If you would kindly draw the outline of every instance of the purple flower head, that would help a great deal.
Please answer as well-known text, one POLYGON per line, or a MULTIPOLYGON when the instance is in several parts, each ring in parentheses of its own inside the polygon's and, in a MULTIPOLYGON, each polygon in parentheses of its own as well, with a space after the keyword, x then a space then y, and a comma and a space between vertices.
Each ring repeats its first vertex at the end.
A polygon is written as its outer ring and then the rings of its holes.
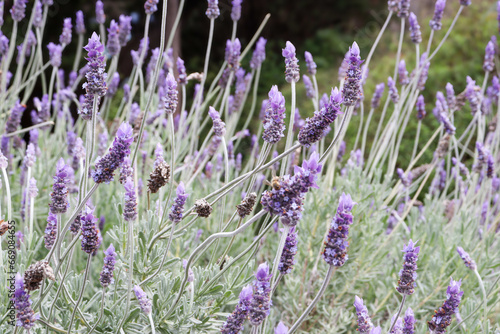
POLYGON ((313 58, 310 52, 306 51, 305 51, 304 55, 308 72, 311 76, 315 75, 317 71, 317 66, 313 59, 313 58))
POLYGON ((128 178, 123 185, 125 189, 124 201, 123 216, 126 221, 135 221, 137 217, 137 211, 136 209, 137 205, 137 201, 134 183, 131 178, 128 178))
POLYGON ((455 281, 451 278, 450 284, 447 289, 447 299, 440 308, 436 310, 434 315, 428 323, 428 327, 431 332, 439 334, 446 333, 446 329, 451 323, 453 314, 458 313, 458 307, 460 303, 462 296, 464 292, 460 291, 461 281, 455 281))
POLYGON ((117 255, 114 248, 113 244, 109 244, 111 245, 104 251, 105 256, 104 259, 104 264, 102 270, 100 274, 100 278, 99 280, 102 286, 105 288, 114 282, 113 276, 113 272, 115 267, 116 257, 117 255))
POLYGON ((446 113, 442 112, 440 115, 440 120, 442 123, 445 130, 448 134, 453 135, 455 134, 456 128, 448 117, 446 113))
POLYGON ((113 96, 116 94, 120 81, 120 75, 116 72, 115 72, 112 77, 107 91, 107 95, 112 97, 113 96))
POLYGON ((16 312, 16 317, 17 319, 16 326, 22 327, 28 331, 34 326, 36 321, 39 319, 39 315, 34 313, 31 307, 32 302, 30 299, 29 293, 25 291, 25 285, 23 276, 18 272, 15 277, 14 291, 14 295, 11 299, 14 305, 16 312))
POLYGON ((374 109, 378 108, 380 104, 380 101, 384 92, 385 88, 385 84, 383 83, 379 83, 381 84, 376 85, 375 91, 372 98, 371 103, 371 107, 374 109))
POLYGON ((225 124, 222 120, 221 120, 219 112, 214 109, 213 107, 209 107, 209 111, 208 113, 211 118, 213 122, 213 128, 215 136, 222 137, 224 137, 226 131, 225 124))
POLYGON ((277 143, 284 135, 285 126, 284 123, 284 119, 286 115, 285 103, 285 99, 282 93, 278 89, 276 85, 273 85, 268 95, 269 97, 268 102, 266 107, 265 116, 263 122, 263 127, 264 129, 262 137, 267 142, 273 144, 277 143))
POLYGON ((420 63, 423 68, 420 74, 420 76, 417 83, 417 89, 421 91, 425 89, 425 84, 427 80, 428 76, 429 66, 430 68, 430 63, 427 59, 427 54, 425 51, 420 58, 420 63))
POLYGON ((106 17, 104 13, 104 6, 102 1, 101 0, 97 0, 96 3, 95 7, 96 15, 96 21, 100 24, 104 24, 105 22, 106 17))
POLYGON ((398 11, 398 17, 403 18, 409 17, 408 16, 409 14, 410 0, 399 0, 398 11))
POLYGON ((167 115, 174 114, 177 108, 178 102, 178 96, 177 83, 174 77, 170 72, 167 76, 166 81, 166 93, 163 99, 163 105, 165 112, 167 115))
POLYGON ((72 35, 72 25, 71 18, 65 18, 63 22, 63 29, 59 39, 60 44, 64 46, 69 44, 71 43, 72 35))
POLYGON ((288 334, 288 327, 287 327, 280 321, 277 326, 276 326, 274 330, 274 334, 288 334))
POLYGON ((354 304, 356 311, 357 316, 358 330, 360 334, 371 333, 371 332, 374 327, 374 326, 368 313, 368 310, 364 303, 363 299, 357 296, 355 296, 355 300, 354 304))
POLYGON ((184 64, 184 61, 179 57, 178 56, 176 63, 178 74, 178 80, 181 85, 186 85, 187 83, 187 79, 186 68, 184 64))
MULTIPOLYGON (((43 21, 43 7, 42 3, 39 1, 35 3, 34 11, 33 26, 37 28, 41 28, 43 21)), ((0 4, 1 9, 0 18, 2 21, 2 25, 3 23, 3 0, 1 6, 0 4)))
POLYGON ((389 11, 393 11, 394 12, 398 10, 399 8, 399 6, 400 0, 388 0, 387 3, 388 3, 388 7, 389 11))
POLYGON ((316 98, 315 97, 315 92, 312 81, 311 80, 308 76, 304 74, 302 78, 303 78, 304 85, 306 90, 306 97, 312 99, 316 98))
POLYGON ((485 72, 492 72, 494 68, 495 64, 494 60, 495 56, 495 47, 494 43, 490 40, 487 44, 486 48, 485 49, 485 55, 483 64, 483 68, 485 72))
POLYGON ((150 15, 157 11, 158 9, 157 7, 159 0, 146 0, 144 5, 145 13, 148 15, 150 15))
POLYGON ((415 325, 416 321, 414 315, 414 314, 411 308, 408 308, 405 313, 404 320, 404 325, 402 330, 402 334, 414 334, 415 332, 415 325))
POLYGON ((417 113, 417 117, 420 121, 421 120, 426 116, 425 103, 423 95, 420 95, 417 100, 416 105, 417 113))
POLYGON ((401 168, 397 168, 397 173, 402 183, 406 188, 410 187, 412 180, 412 174, 410 170, 408 173, 409 174, 405 174, 403 170, 401 168))
POLYGON ((266 55, 265 51, 265 47, 267 42, 266 38, 260 37, 257 42, 250 62, 250 66, 253 70, 260 66, 265 59, 266 55))
POLYGON ((477 268, 477 266, 474 260, 472 260, 472 259, 468 253, 464 251, 465 250, 461 247, 457 247, 457 251, 460 256, 464 262, 465 266, 472 270, 476 270, 477 268))
POLYGON ((488 154, 486 163, 487 169, 486 173, 488 178, 493 178, 494 174, 495 166, 494 167, 495 163, 494 158, 492 154, 488 154))
POLYGON ((84 48, 88 53, 88 57, 84 59, 87 59, 89 69, 85 75, 87 80, 83 87, 86 91, 87 95, 95 94, 99 96, 104 96, 106 93, 106 78, 107 76, 105 72, 105 58, 103 54, 104 50, 104 46, 102 44, 98 35, 94 32, 91 37, 88 41, 88 44, 84 48))
POLYGON ((240 65, 239 63, 239 59, 241 51, 241 44, 238 38, 237 38, 233 41, 229 40, 228 39, 226 43, 225 56, 225 60, 227 61, 229 68, 236 70, 238 69, 240 65))
POLYGON ((391 324, 394 323, 394 325, 391 331, 390 330, 390 334, 402 334, 403 324, 403 320, 400 318, 395 319, 395 316, 393 316, 391 322, 391 324))
POLYGON ((57 235, 57 217, 55 213, 49 212, 49 214, 47 220, 47 224, 44 233, 44 243, 46 248, 50 250, 53 246, 55 242, 57 235))
POLYGON ((409 77, 408 76, 408 72, 406 69, 406 64, 404 60, 401 60, 398 66, 399 79, 399 83, 402 85, 407 85, 410 81, 409 77))
POLYGON ((36 185, 37 183, 35 178, 33 177, 31 177, 29 181, 28 194, 29 197, 31 198, 35 198, 38 194, 38 189, 36 185))
POLYGON ((125 46, 130 38, 132 28, 131 24, 132 18, 131 16, 121 15, 120 14, 119 21, 119 39, 121 47, 125 46))
POLYGON ((415 247, 416 243, 415 243, 410 239, 407 245, 404 246, 403 251, 405 254, 403 257, 404 263, 402 268, 399 273, 399 279, 398 284, 397 291, 404 295, 410 295, 414 293, 414 289, 416 285, 415 281, 417 277, 417 272, 416 274, 417 266, 418 254, 421 247, 415 247))
POLYGON ((50 62, 53 67, 60 67, 61 65, 62 51, 62 47, 61 45, 57 45, 51 42, 47 45, 47 47, 49 51, 50 62))
POLYGON ((109 55, 114 56, 118 54, 120 50, 121 47, 119 39, 119 27, 118 23, 114 20, 111 20, 109 28, 107 29, 108 33, 108 38, 106 47, 109 55))
POLYGON ((174 223, 178 223, 182 220, 184 210, 184 206, 189 195, 185 191, 184 183, 180 182, 176 190, 176 198, 174 199, 174 203, 172 206, 171 211, 169 215, 169 219, 174 223))
POLYGON ((10 10, 11 15, 13 20, 18 22, 22 20, 25 16, 26 4, 29 0, 14 0, 13 6, 10 10))
POLYGON ((92 173, 92 177, 96 183, 101 183, 103 182, 108 183, 113 180, 113 172, 121 166, 126 156, 130 154, 130 147, 133 140, 133 132, 132 128, 128 123, 124 122, 119 128, 111 148, 107 154, 98 160, 98 161, 95 165, 95 169, 92 173))
POLYGON ((21 243, 24 243, 24 235, 21 231, 17 231, 15 234, 16 238, 16 249, 18 249, 18 251, 21 247, 21 243))
POLYGON ((467 6, 471 5, 471 0, 460 0, 461 7, 462 6, 467 6))
POLYGON ((24 112, 26 108, 26 105, 22 104, 21 104, 19 100, 17 100, 14 106, 11 110, 10 114, 6 122, 5 128, 5 132, 7 133, 11 133, 16 131, 21 122, 21 119, 24 112))
POLYGON ((147 315, 151 314, 152 308, 151 302, 148 298, 147 295, 142 289, 139 285, 135 285, 134 288, 134 292, 139 303, 139 305, 142 311, 147 315))
POLYGON ((25 156, 23 161, 26 167, 33 167, 33 166, 36 161, 36 152, 34 144, 30 143, 27 147, 25 156))
POLYGON ((238 21, 241 17, 241 8, 242 0, 232 0, 231 3, 232 4, 231 19, 234 21, 238 21))
POLYGON ((322 254, 323 258, 328 264, 339 267, 344 265, 348 258, 347 252, 349 227, 353 221, 353 216, 351 212, 352 208, 356 203, 352 199, 350 195, 343 193, 340 198, 336 214, 331 222, 329 231, 324 243, 325 247, 322 254))
POLYGON ((301 129, 298 136, 299 143, 307 147, 323 138, 325 132, 338 116, 340 112, 340 107, 343 101, 342 95, 337 88, 333 88, 329 100, 320 110, 315 112, 313 118, 307 118, 304 125, 301 129))
POLYGON ((220 14, 220 11, 218 5, 218 0, 207 0, 208 5, 207 9, 205 13, 208 18, 212 20, 217 18, 220 14))
POLYGON ((75 31, 76 29, 77 34, 85 34, 86 30, 84 20, 84 16, 82 11, 80 10, 76 12, 76 26, 75 31))
POLYGON ((69 173, 69 166, 66 165, 62 157, 56 164, 56 172, 54 178, 53 190, 51 194, 51 202, 49 205, 51 212, 56 214, 59 213, 65 213, 69 206, 68 195, 69 173))
POLYGON ((451 110, 453 110, 456 104, 456 99, 454 89, 452 84, 451 83, 447 83, 446 88, 446 99, 448 106, 451 110))
POLYGON ((389 95, 393 103, 396 104, 399 102, 399 96, 397 88, 395 83, 392 77, 388 77, 388 81, 387 84, 389 91, 389 95))
POLYGON ((255 279, 252 284, 253 286, 253 294, 248 306, 249 310, 249 319, 250 323, 254 326, 260 325, 269 314, 272 303, 270 299, 271 285, 271 275, 269 271, 269 267, 266 262, 259 265, 259 266, 255 275, 255 279))
POLYGON ((412 11, 409 16, 410 34, 411 40, 414 44, 418 44, 422 42, 422 38, 420 26, 418 23, 417 17, 412 11))
POLYGON ((300 78, 300 73, 299 69, 298 60, 296 57, 296 51, 295 47, 291 42, 287 41, 284 49, 282 49, 282 55, 285 59, 285 77, 286 81, 290 83, 293 81, 298 82, 300 78))
POLYGON ((101 239, 100 232, 97 226, 98 219, 94 214, 94 208, 92 208, 87 205, 83 211, 80 219, 81 223, 81 233, 82 233, 80 237, 81 241, 81 250, 90 255, 96 255, 102 241, 101 239))
POLYGON ((294 264, 296 263, 295 256, 297 252, 297 244, 298 242, 296 229, 295 227, 291 227, 288 233, 286 238, 284 247, 281 255, 279 264, 278 269, 282 275, 285 275, 291 273, 294 264))
POLYGON ((350 49, 349 48, 348 67, 345 79, 344 86, 342 90, 342 95, 344 99, 344 105, 349 106, 354 106, 357 102, 360 96, 361 84, 361 73, 360 66, 362 62, 360 55, 360 50, 358 45, 355 41, 350 49))
POLYGON ((223 325, 221 329, 221 333, 226 334, 230 334, 239 333, 243 330, 243 326, 244 322, 247 318, 250 302, 252 298, 253 293, 253 289, 251 285, 246 285, 241 291, 239 297, 239 301, 235 309, 231 315, 229 315, 226 321, 223 325))
POLYGON ((429 24, 432 29, 436 31, 441 30, 442 26, 442 20, 444 9, 446 5, 446 0, 437 0, 435 5, 435 9, 433 18, 431 19, 429 24))

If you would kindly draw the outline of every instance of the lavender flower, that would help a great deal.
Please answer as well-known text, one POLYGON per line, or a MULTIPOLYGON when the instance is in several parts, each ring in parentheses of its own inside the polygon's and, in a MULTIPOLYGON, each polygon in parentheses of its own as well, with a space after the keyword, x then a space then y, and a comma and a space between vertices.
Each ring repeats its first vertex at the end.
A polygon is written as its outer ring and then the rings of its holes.
POLYGON ((264 37, 260 37, 257 42, 250 63, 250 68, 255 69, 259 67, 265 59, 266 56, 265 52, 265 48, 267 41, 264 37))
POLYGON ((467 6, 471 5, 471 0, 460 0, 461 7, 462 6, 467 6))
POLYGON ((282 275, 285 275, 291 273, 293 265, 296 263, 295 256, 297 252, 297 242, 298 244, 296 228, 295 227, 291 227, 287 235, 282 253, 281 254, 280 261, 278 265, 278 269, 282 275))
POLYGON ((92 208, 87 205, 83 212, 81 216, 81 233, 82 233, 80 237, 81 241, 81 249, 86 253, 90 255, 96 255, 99 248, 102 242, 102 238, 99 230, 96 224, 98 220, 94 214, 94 208, 92 208))
POLYGON ((251 285, 246 285, 241 291, 239 295, 239 301, 234 310, 228 317, 226 321, 221 328, 221 333, 226 334, 232 334, 239 333, 243 330, 243 326, 244 322, 247 318, 248 313, 251 299, 252 299, 253 290, 251 285))
POLYGON ((233 21, 238 21, 241 17, 241 8, 242 0, 233 0, 231 1, 232 5, 231 18, 233 21))
POLYGON ((399 96, 397 88, 395 83, 392 77, 388 77, 388 81, 387 84, 389 91, 389 95, 393 103, 396 104, 399 102, 399 96))
POLYGON ((101 158, 99 160, 95 165, 95 169, 91 175, 96 183, 101 183, 103 182, 108 183, 113 180, 114 171, 121 166, 125 158, 130 152, 130 147, 133 140, 133 131, 131 127, 128 123, 124 122, 119 128, 114 141, 110 149, 108 154, 101 158))
POLYGON ((69 170, 69 166, 66 165, 62 157, 56 164, 56 173, 53 179, 54 179, 53 190, 51 194, 51 202, 49 205, 51 212, 56 214, 61 213, 65 213, 69 206, 68 196, 69 170))
POLYGON ((47 220, 47 224, 44 233, 44 243, 46 248, 50 250, 53 246, 55 242, 57 235, 57 217, 55 213, 49 212, 49 214, 47 220))
POLYGON ((220 14, 220 11, 218 5, 218 0, 207 0, 208 6, 208 7, 205 14, 206 14, 207 17, 212 20, 217 18, 220 14))
POLYGON ((495 64, 494 60, 495 56, 495 46, 493 42, 489 41, 487 44, 485 51, 485 55, 483 64, 483 68, 485 72, 492 72, 494 68, 495 64))
POLYGON ((125 191, 124 200, 123 216, 126 221, 135 221, 137 217, 137 212, 136 208, 137 206, 137 202, 134 184, 131 178, 128 178, 124 184, 125 191))
POLYGON ((15 245, 16 249, 20 250, 21 246, 21 243, 24 243, 24 235, 21 231, 17 231, 15 234, 16 238, 16 243, 15 245))
POLYGON ((184 61, 179 57, 178 56, 176 63, 178 74, 178 79, 180 84, 182 85, 186 85, 187 83, 187 79, 186 68, 184 64, 184 61))
POLYGON ((415 332, 415 323, 416 321, 414 317, 414 314, 411 308, 408 308, 405 313, 404 320, 404 324, 402 332, 402 334, 414 334, 415 332))
POLYGON ((313 59, 313 58, 310 52, 306 51, 305 51, 304 55, 308 72, 311 76, 313 76, 315 75, 317 70, 317 66, 313 59))
POLYGON ((288 334, 288 327, 287 327, 280 321, 277 326, 276 326, 274 330, 274 334, 288 334))
POLYGON ((473 115, 480 110, 480 92, 481 88, 474 83, 476 82, 469 77, 467 79, 467 84, 465 92, 466 92, 466 97, 469 102, 471 110, 471 112, 473 115))
POLYGON ((64 46, 69 44, 71 43, 72 35, 72 25, 71 18, 65 18, 63 22, 63 29, 59 39, 60 44, 64 46))
POLYGON ((112 77, 108 87, 107 94, 107 95, 111 97, 115 95, 118 89, 118 88, 120 81, 120 75, 116 72, 115 72, 112 77))
POLYGON ((315 112, 313 118, 307 118, 304 126, 300 130, 298 138, 300 144, 308 147, 322 138, 326 129, 329 128, 330 124, 334 122, 340 112, 340 107, 343 101, 342 95, 337 88, 332 89, 330 97, 327 103, 320 110, 315 112))
POLYGON ((391 331, 390 330, 390 334, 402 334, 403 324, 403 320, 400 318, 395 319, 395 316, 393 316, 391 322, 391 324, 394 323, 394 325, 391 331))
POLYGON ((420 74, 417 84, 417 88, 421 91, 425 89, 425 84, 427 80, 428 76, 429 66, 430 68, 430 63, 427 59, 427 52, 423 53, 420 59, 420 63, 423 68, 420 74))
POLYGON ((350 195, 343 193, 340 199, 336 214, 331 222, 329 231, 325 241, 324 242, 325 247, 322 254, 323 258, 328 264, 339 267, 344 265, 348 258, 347 252, 349 227, 352 224, 353 216, 351 212, 352 208, 356 204, 352 199, 350 195))
POLYGON ((488 178, 493 178, 493 176, 495 168, 494 163, 495 165, 494 159, 492 154, 488 154, 487 159, 486 165, 487 167, 486 174, 488 178))
POLYGON ((125 46, 130 38, 131 32, 132 27, 131 26, 132 16, 120 15, 119 20, 119 40, 121 47, 125 46))
POLYGON ((394 12, 398 10, 399 8, 399 6, 400 0, 388 0, 387 3, 388 3, 388 7, 389 11, 393 11, 394 12))
POLYGON ((406 188, 410 187, 412 180, 412 175, 411 171, 407 172, 409 173, 405 175, 404 171, 401 168, 397 168, 397 173, 402 183, 406 188))
POLYGON ((151 314, 152 309, 151 302, 148 298, 147 295, 142 289, 139 285, 135 285, 134 288, 134 292, 138 300, 141 310, 147 315, 151 314))
MULTIPOLYGON (((43 21, 43 7, 41 1, 39 1, 35 3, 34 11, 33 26, 37 28, 41 28, 43 21)), ((0 20, 2 20, 2 25, 3 23, 3 1, 0 7, 1 7, 0 20)))
POLYGON ((183 218, 184 206, 189 195, 185 191, 184 183, 180 182, 176 190, 176 198, 174 199, 174 203, 171 208, 171 211, 169 215, 169 219, 174 223, 179 223, 182 219, 183 218))
POLYGON ((410 0, 400 0, 399 3, 399 10, 397 15, 401 18, 405 18, 408 17, 409 14, 410 0))
POLYGON ((446 0, 437 0, 435 5, 435 9, 433 18, 431 19, 429 24, 432 29, 436 31, 441 30, 442 26, 442 20, 444 9, 446 4, 446 0))
POLYGON ((147 15, 151 15, 152 14, 158 10, 157 5, 159 1, 160 0, 146 0, 144 6, 145 12, 147 15))
POLYGON ((31 177, 29 181, 28 194, 29 198, 33 199, 34 198, 38 196, 38 189, 36 185, 37 183, 35 178, 33 177, 31 177))
POLYGON ((238 69, 240 65, 239 63, 239 59, 241 51, 241 44, 238 38, 237 37, 234 41, 228 40, 227 40, 226 44, 225 55, 225 59, 228 63, 228 67, 234 70, 238 69))
POLYGON ((262 136, 265 141, 271 144, 275 144, 284 136, 285 124, 284 126, 285 110, 285 99, 281 92, 280 92, 275 84, 268 93, 269 99, 265 110, 266 110, 264 119, 263 124, 264 131, 262 136))
POLYGON ((472 270, 476 270, 477 268, 477 266, 475 262, 470 256, 467 252, 466 253, 462 247, 457 247, 457 251, 460 256, 464 262, 465 266, 472 270))
POLYGON ((96 15, 96 21, 100 24, 104 24, 105 22, 106 17, 104 13, 104 6, 102 1, 101 0, 97 0, 96 3, 95 7, 96 15))
POLYGON ((282 51, 282 55, 285 59, 285 78, 288 83, 294 82, 298 82, 300 78, 300 73, 299 69, 298 60, 296 57, 296 51, 295 47, 291 42, 287 41, 286 46, 282 51))
POLYGON ((94 32, 91 37, 88 41, 88 44, 83 48, 88 52, 88 56, 89 57, 85 58, 88 62, 89 71, 85 74, 87 81, 82 87, 86 90, 87 94, 95 94, 99 96, 104 96, 106 93, 106 78, 107 76, 105 72, 105 58, 103 54, 104 48, 102 44, 98 35, 94 32))
POLYGON ((354 106, 358 100, 360 96, 361 82, 361 73, 360 66, 362 62, 360 55, 360 50, 358 45, 355 41, 352 46, 349 50, 348 63, 348 68, 346 74, 344 85, 342 90, 342 94, 344 101, 344 105, 349 106, 354 106))
POLYGON ((304 85, 306 90, 306 97, 312 99, 316 98, 315 97, 315 91, 312 83, 310 79, 307 75, 304 74, 302 78, 303 78, 304 85))
POLYGON ((109 28, 107 29, 108 33, 108 38, 106 47, 108 52, 110 56, 114 56, 118 54, 120 50, 121 46, 120 44, 119 35, 120 29, 118 24, 115 20, 111 20, 109 28))
POLYGON ((440 115, 440 119, 443 124, 443 126, 445 130, 448 134, 453 135, 455 134, 456 129, 452 123, 451 122, 446 113, 442 112, 440 115))
POLYGON ((15 277, 15 287, 14 296, 10 299, 14 304, 17 319, 16 326, 22 327, 28 331, 35 325, 35 321, 39 319, 39 315, 34 313, 31 307, 31 302, 29 293, 25 291, 25 287, 24 280, 23 276, 18 272, 15 277))
POLYGON ((371 332, 374 327, 374 326, 369 315, 368 314, 368 310, 367 308, 364 304, 363 299, 357 296, 355 296, 355 300, 354 304, 356 311, 357 316, 358 330, 360 334, 371 333, 371 332))
POLYGON ((104 264, 102 270, 100 274, 100 278, 99 280, 102 286, 105 288, 114 282, 113 275, 116 259, 117 254, 116 253, 113 244, 109 244, 111 245, 104 251, 105 256, 104 259, 104 264))
POLYGON ((409 77, 408 76, 408 72, 406 69, 406 64, 404 60, 401 60, 398 67, 399 79, 399 83, 402 85, 407 85, 410 81, 409 77))
POLYGON ((372 98, 371 103, 371 107, 374 109, 378 108, 380 104, 380 101, 384 92, 385 88, 385 84, 383 83, 379 83, 381 84, 376 85, 375 91, 372 98))
POLYGON ((412 11, 409 16, 409 22, 410 28, 409 26, 411 40, 414 44, 418 44, 422 42, 422 38, 420 26, 418 23, 417 17, 412 11))
MULTIPOLYGON (((23 114, 26 107, 25 105, 21 104, 19 100, 17 100, 14 106, 11 111, 9 116, 5 124, 5 132, 7 133, 11 133, 16 131, 21 122, 21 119, 23 114)), ((4 137, 7 138, 9 137, 4 137)))
POLYGON ((11 15, 13 20, 17 22, 20 22, 25 16, 26 4, 29 0, 14 0, 12 8, 10 10, 11 15))
POLYGON ((84 20, 84 16, 82 11, 80 10, 76 12, 76 26, 75 31, 76 29, 77 34, 81 35, 85 34, 86 30, 84 20))
POLYGON ((213 129, 215 136, 222 137, 224 137, 226 131, 225 124, 225 123, 221 120, 219 112, 214 109, 214 108, 210 106, 209 108, 209 112, 208 113, 211 118, 213 122, 213 129))
POLYGON ((165 112, 167 115, 174 114, 177 108, 178 102, 178 96, 177 85, 176 81, 174 77, 170 72, 167 76, 166 81, 166 91, 165 95, 163 99, 163 105, 165 112))
POLYGON ((400 277, 398 283, 397 291, 404 295, 412 295, 414 292, 414 288, 416 285, 415 281, 417 277, 417 272, 416 274, 417 266, 418 254, 421 247, 415 247, 416 242, 414 243, 410 238, 408 245, 404 245, 403 251, 405 254, 403 257, 404 262, 403 267, 400 271, 399 274, 400 277))
POLYGON ((271 285, 271 275, 269 271, 269 267, 266 262, 259 265, 259 266, 255 275, 255 279, 252 284, 253 286, 253 293, 252 297, 248 306, 249 322, 254 326, 259 326, 269 314, 272 303, 270 299, 271 285))
POLYGON ((447 289, 447 299, 439 309, 435 311, 435 313, 431 320, 428 323, 428 327, 431 332, 439 334, 446 333, 446 329, 451 323, 453 314, 458 313, 458 307, 460 303, 462 296, 464 292, 460 291, 461 281, 455 281, 451 278, 450 284, 447 289))
POLYGON ((420 95, 418 98, 416 103, 417 115, 418 120, 421 120, 426 116, 425 103, 423 95, 420 95))

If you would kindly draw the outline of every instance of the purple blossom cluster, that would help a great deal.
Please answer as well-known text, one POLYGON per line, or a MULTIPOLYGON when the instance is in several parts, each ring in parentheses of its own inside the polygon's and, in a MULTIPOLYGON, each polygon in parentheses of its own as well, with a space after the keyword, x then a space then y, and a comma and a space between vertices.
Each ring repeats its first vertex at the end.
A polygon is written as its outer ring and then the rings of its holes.
POLYGON ((180 182, 176 190, 176 198, 174 199, 174 203, 171 208, 171 212, 169 214, 169 219, 174 223, 179 223, 182 219, 183 218, 184 206, 189 195, 185 191, 184 183, 180 182))
POLYGON ((461 284, 461 280, 457 281, 450 279, 450 284, 447 289, 447 299, 440 308, 436 310, 434 315, 428 323, 428 327, 431 332, 438 334, 446 333, 447 332, 446 328, 450 325, 452 320, 452 316, 458 312, 458 307, 461 301, 462 296, 464 292, 460 290, 461 284))
POLYGON ((360 50, 358 45, 355 41, 352 46, 349 50, 348 55, 346 53, 346 62, 347 68, 346 72, 344 85, 342 91, 344 105, 349 106, 354 106, 357 102, 360 97, 361 87, 361 71, 360 66, 362 62, 360 55, 360 50))
POLYGON ((286 115, 285 103, 285 99, 282 93, 279 91, 276 85, 271 88, 268 95, 269 97, 267 104, 265 108, 265 114, 263 122, 263 140, 271 144, 276 144, 284 135, 285 127, 284 123, 284 119, 286 115))
POLYGON ((244 323, 248 316, 249 307, 252 299, 253 293, 253 289, 251 285, 247 285, 241 290, 238 303, 235 308, 235 309, 228 317, 226 321, 221 328, 221 333, 225 334, 229 334, 240 333, 243 329, 244 323))
POLYGON ((248 307, 248 319, 253 326, 259 326, 270 313, 270 307, 272 306, 272 302, 270 298, 271 288, 271 275, 267 263, 261 263, 259 266, 255 274, 255 279, 252 284, 253 288, 253 292, 248 307))
POLYGON ((404 246, 403 251, 405 254, 403 257, 404 262, 402 268, 399 273, 399 279, 398 284, 397 291, 404 295, 411 295, 414 293, 414 289, 416 285, 417 273, 417 266, 418 254, 420 250, 420 247, 415 247, 416 241, 415 243, 410 239, 407 245, 404 246))

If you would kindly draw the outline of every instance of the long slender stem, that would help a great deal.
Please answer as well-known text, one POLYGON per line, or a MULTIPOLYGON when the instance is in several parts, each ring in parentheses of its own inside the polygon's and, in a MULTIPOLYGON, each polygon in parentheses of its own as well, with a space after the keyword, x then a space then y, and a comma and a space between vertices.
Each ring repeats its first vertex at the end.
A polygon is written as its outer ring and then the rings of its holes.
POLYGON ((393 328, 396 323, 398 318, 402 311, 403 307, 405 303, 406 297, 406 295, 404 294, 399 308, 397 313, 395 317, 393 318, 394 320, 391 325, 390 330, 389 328, 389 332, 390 334, 393 328))
POLYGON ((88 256, 86 269, 85 270, 84 279, 80 293, 77 301, 72 314, 68 328, 68 334, 70 334, 76 313, 78 309, 78 307, 83 298, 84 291, 85 289, 88 276, 90 269, 91 262, 92 256, 89 254, 88 256))

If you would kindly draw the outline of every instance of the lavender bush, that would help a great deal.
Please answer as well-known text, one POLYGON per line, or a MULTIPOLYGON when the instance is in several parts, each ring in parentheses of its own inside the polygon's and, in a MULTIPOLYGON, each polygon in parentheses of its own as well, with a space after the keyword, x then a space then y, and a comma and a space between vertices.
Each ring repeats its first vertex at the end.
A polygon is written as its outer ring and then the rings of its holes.
POLYGON ((114 18, 106 14, 103 2, 97 0, 94 14, 75 10, 75 16, 64 20, 58 44, 46 41, 43 28, 50 23, 51 0, 15 0, 9 9, 1 2, 2 23, 12 34, 0 36, 0 109, 1 228, 0 269, 0 333, 306 333, 499 333, 500 227, 500 126, 500 88, 496 31, 475 56, 485 75, 444 84, 440 91, 422 93, 435 70, 432 65, 471 2, 437 0, 433 16, 416 18, 410 0, 389 0, 386 21, 370 49, 361 48, 353 40, 339 68, 339 82, 318 83, 317 74, 327 72, 309 51, 294 47, 292 39, 282 46, 284 77, 261 92, 258 81, 267 52, 265 36, 260 35, 270 16, 265 16, 251 41, 237 39, 237 27, 245 1, 232 0, 232 11, 221 11, 217 0, 207 0, 206 25, 209 35, 203 68, 191 68, 189 59, 174 58, 171 44, 186 2, 181 0, 171 34, 166 37, 167 1, 145 0, 145 33, 138 50, 124 54, 133 25, 127 13, 114 18), (400 28, 397 50, 381 83, 370 79, 370 71, 385 71, 388 64, 371 62, 391 21, 400 28), (213 45, 214 27, 222 17, 234 23, 225 45, 213 45), (149 25, 153 16, 162 26, 158 49, 150 49, 149 25), (432 113, 438 123, 429 136, 421 135, 425 116, 432 113), (72 68, 63 67, 61 59, 74 43, 78 42, 72 68), (128 78, 121 77, 118 60, 132 61, 133 68, 128 78), (226 49, 222 65, 211 61, 212 49, 226 49), (460 115, 472 112, 472 121, 464 127, 455 124, 460 115), (17 241, 7 233, 9 221, 15 221, 17 241), (32 126, 21 128, 22 115, 31 117, 32 126), (406 132, 410 123, 418 124, 415 137, 406 132), (218 73, 212 81, 206 79, 208 71, 218 73), (404 165, 398 157, 411 151, 404 165), (248 127, 260 118, 257 128, 248 127))

